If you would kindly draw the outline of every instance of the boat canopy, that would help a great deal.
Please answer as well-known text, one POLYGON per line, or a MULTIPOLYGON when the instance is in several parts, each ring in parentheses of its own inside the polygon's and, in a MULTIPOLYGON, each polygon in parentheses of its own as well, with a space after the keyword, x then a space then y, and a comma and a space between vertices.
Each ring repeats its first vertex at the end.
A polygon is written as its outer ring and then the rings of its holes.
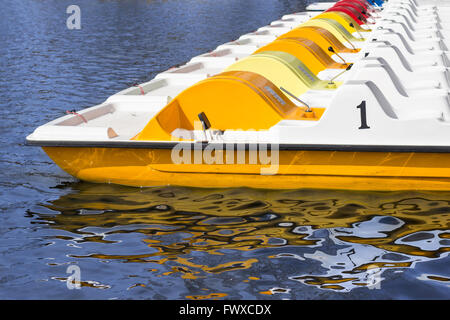
POLYGON ((228 71, 201 81, 183 91, 150 120, 141 132, 132 139, 137 140, 168 141, 185 140, 192 140, 187 135, 194 130, 201 130, 201 126, 197 127, 196 122, 200 124, 198 116, 202 112, 207 116, 212 128, 220 130, 266 130, 283 120, 319 120, 325 109, 319 108, 312 108, 312 112, 306 112, 307 108, 297 106, 286 97, 277 86, 261 75, 252 72, 240 71, 228 71), (181 134, 174 135, 175 131, 181 134))
POLYGON ((353 19, 360 25, 366 24, 365 18, 362 15, 362 14, 353 8, 351 7, 339 6, 335 6, 326 10, 325 12, 343 12, 349 15, 353 19))
POLYGON ((333 11, 329 12, 325 12, 318 15, 310 19, 327 19, 334 20, 341 24, 349 33, 353 34, 355 31, 360 32, 370 32, 373 30, 363 28, 351 17, 347 14, 343 12, 333 11))
POLYGON ((353 3, 357 4, 361 7, 366 11, 369 9, 368 3, 366 1, 356 0, 340 0, 339 3, 342 4, 349 3, 353 3))
POLYGON ((278 37, 278 39, 291 38, 304 38, 313 41, 324 50, 331 58, 335 54, 329 50, 330 45, 337 53, 356 53, 360 51, 360 49, 351 49, 347 47, 340 41, 330 32, 326 28, 314 26, 302 26, 292 30, 278 37))
POLYGON ((355 37, 351 34, 339 23, 334 20, 330 19, 326 19, 316 18, 318 19, 313 19, 300 25, 300 27, 306 26, 310 26, 321 27, 326 29, 334 35, 340 42, 345 44, 347 42, 351 43, 357 41, 364 41, 364 39, 355 37))
POLYGON ((301 61, 294 56, 288 53, 279 51, 267 51, 259 53, 253 54, 243 59, 236 62, 224 71, 247 71, 257 73, 261 75, 273 83, 277 87, 282 87, 291 93, 297 96, 302 94, 310 90, 325 90, 336 89, 335 85, 328 85, 328 81, 321 80, 301 61))
POLYGON ((260 48, 253 53, 257 53, 271 51, 277 51, 289 53, 294 56, 305 64, 308 65, 310 70, 316 75, 320 72, 326 69, 344 69, 348 67, 348 64, 344 64, 336 62, 320 47, 312 41, 304 38, 285 38, 283 39, 278 39, 260 48))
POLYGON ((371 16, 364 7, 359 4, 352 2, 343 2, 339 1, 339 3, 336 3, 333 7, 342 7, 352 8, 358 12, 361 13, 362 16, 367 19, 368 18, 371 16))
MULTIPOLYGON (((351 41, 353 41, 364 42, 366 39, 362 37, 355 37, 352 33, 356 30, 352 30, 350 33, 346 28, 344 28, 343 24, 342 24, 337 21, 333 19, 322 19, 325 20, 339 30, 343 36, 351 41)), ((316 19, 313 20, 320 20, 320 18, 316 19)))

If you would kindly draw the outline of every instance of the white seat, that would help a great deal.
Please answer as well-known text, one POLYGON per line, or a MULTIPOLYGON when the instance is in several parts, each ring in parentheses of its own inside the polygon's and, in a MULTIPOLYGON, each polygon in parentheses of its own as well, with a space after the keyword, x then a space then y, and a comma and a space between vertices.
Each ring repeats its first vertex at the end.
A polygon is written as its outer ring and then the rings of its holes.
POLYGON ((450 87, 449 72, 448 68, 438 67, 434 67, 424 68, 421 70, 413 72, 413 71, 406 69, 404 65, 398 62, 396 63, 390 63, 383 57, 369 57, 371 56, 362 59, 357 63, 360 66, 377 63, 376 64, 384 65, 390 70, 388 71, 400 79, 406 88, 417 89, 423 88, 428 89, 442 89, 449 91, 450 87))
POLYGON ((356 70, 352 73, 351 80, 364 80, 373 82, 388 100, 392 108, 399 118, 408 119, 414 119, 424 117, 438 118, 443 117, 446 119, 450 119, 450 105, 448 99, 448 93, 442 90, 434 89, 422 90, 422 92, 417 91, 406 88, 402 82, 386 68, 386 65, 367 65, 356 70))

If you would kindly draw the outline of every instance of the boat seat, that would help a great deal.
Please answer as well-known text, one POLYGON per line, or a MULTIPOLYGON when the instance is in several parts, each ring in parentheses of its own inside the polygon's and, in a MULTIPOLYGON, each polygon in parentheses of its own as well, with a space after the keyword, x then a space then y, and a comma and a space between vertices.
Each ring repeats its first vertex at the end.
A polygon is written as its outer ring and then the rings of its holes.
MULTIPOLYGON (((396 89, 396 92, 405 97, 414 97, 422 94, 420 89, 407 89, 402 81, 392 69, 389 64, 381 64, 363 64, 359 67, 355 73, 356 74, 352 79, 364 80, 368 80, 370 79, 386 92, 394 92, 393 88, 396 89)), ((433 96, 445 93, 444 91, 437 89, 421 88, 422 90, 426 90, 427 95, 433 96)))
POLYGON ((415 24, 419 24, 423 22, 428 22, 438 23, 440 22, 440 18, 434 14, 426 16, 419 17, 415 15, 414 16, 411 12, 404 8, 397 8, 394 10, 388 10, 384 13, 387 14, 396 14, 401 15, 408 18, 411 22, 415 24))
POLYGON ((280 51, 288 53, 294 56, 308 66, 311 71, 316 75, 321 71, 328 68, 339 69, 343 69, 347 68, 348 64, 337 63, 316 44, 310 40, 302 38, 285 38, 276 40, 267 45, 260 48, 253 53, 258 53, 268 51, 280 51))
POLYGON ((392 64, 404 67, 407 71, 412 72, 414 71, 414 67, 403 54, 398 48, 397 46, 393 45, 388 41, 377 41, 371 41, 372 46, 366 46, 364 56, 373 56, 382 57, 388 61, 392 64))
MULTIPOLYGON (((441 100, 433 99, 432 103, 438 102, 442 108, 428 108, 427 97, 413 99, 402 96, 397 92, 386 92, 379 84, 371 80, 349 80, 337 90, 333 99, 318 123, 303 130, 296 130, 291 127, 280 128, 280 137, 307 134, 314 137, 316 143, 330 144, 335 143, 362 144, 367 145, 371 144, 376 145, 390 144, 393 138, 392 133, 396 139, 408 142, 408 135, 415 131, 420 141, 422 132, 424 137, 432 137, 437 125, 446 126, 449 130, 449 107, 445 97, 440 96, 441 100), (359 108, 364 103, 366 113, 368 130, 362 130, 362 117, 359 108), (329 135, 331 129, 333 134, 329 135)), ((439 136, 435 140, 445 141, 445 137, 439 136)))
POLYGON ((447 20, 449 18, 449 14, 448 10, 447 13, 442 7, 439 11, 431 12, 421 12, 421 14, 417 14, 403 7, 390 7, 385 13, 398 12, 405 15, 406 15, 412 20, 417 23, 419 23, 425 21, 434 21, 439 22, 443 20, 447 20))
POLYGON ((441 41, 425 41, 417 43, 407 40, 402 34, 397 32, 390 28, 382 29, 383 32, 378 32, 373 34, 372 38, 389 41, 398 46, 404 48, 404 50, 413 55, 423 53, 432 53, 438 51, 445 51, 446 45, 441 41))
MULTIPOLYGON (((420 53, 412 54, 406 50, 404 46, 396 41, 396 43, 386 40, 377 40, 372 43, 367 44, 366 49, 371 56, 380 55, 375 52, 381 52, 382 49, 378 48, 392 47, 396 53, 402 60, 407 61, 413 70, 415 66, 419 67, 424 66, 443 66, 447 67, 450 66, 450 62, 448 56, 445 52, 437 51, 431 51, 428 53, 420 53), (382 46, 378 45, 382 44, 382 46)), ((397 39, 393 39, 394 41, 397 39)), ((388 50, 384 50, 385 52, 388 50)))
POLYGON ((412 33, 405 25, 404 23, 390 21, 388 24, 380 25, 377 30, 387 30, 394 33, 401 35, 405 42, 407 42, 414 47, 422 45, 423 46, 434 46, 442 50, 446 51, 448 50, 446 44, 447 40, 440 31, 430 31, 416 32, 412 33))
POLYGON ((301 119, 318 120, 324 111, 320 108, 313 108, 312 112, 306 112, 306 107, 298 107, 292 102, 272 83, 261 75, 252 72, 233 71, 222 73, 199 82, 182 92, 149 121, 145 128, 133 139, 138 140, 170 141, 183 139, 172 135, 176 131, 195 130, 198 114, 205 113, 216 130, 267 130, 278 122, 284 119, 300 120, 301 119))
POLYGON ((450 84, 449 72, 446 68, 440 67, 429 67, 429 68, 413 72, 405 68, 401 63, 397 63, 398 61, 393 62, 388 62, 385 57, 381 56, 373 57, 368 56, 360 60, 360 64, 370 64, 374 62, 387 66, 399 77, 406 87, 416 87, 420 85, 430 89, 437 88, 441 88, 450 89, 450 84))
POLYGON ((443 35, 439 29, 438 29, 436 24, 422 24, 416 25, 410 24, 409 20, 402 16, 394 16, 388 18, 382 19, 379 23, 379 27, 384 27, 395 26, 398 30, 406 36, 412 41, 419 41, 426 38, 443 38, 443 35))
POLYGON ((224 71, 247 71, 257 73, 274 83, 278 87, 282 87, 297 96, 302 94, 309 90, 330 90, 335 89, 337 85, 329 85, 328 81, 320 80, 317 76, 313 74, 305 64, 294 56, 286 52, 274 51, 268 51, 254 54, 235 63, 224 71))
POLYGON ((402 15, 398 13, 396 13, 389 16, 382 20, 383 21, 392 21, 404 23, 408 28, 411 32, 422 31, 437 31, 441 28, 439 28, 439 24, 435 22, 423 23, 417 24, 419 23, 414 23, 406 16, 402 15))
POLYGON ((450 107, 448 97, 448 93, 442 92, 442 90, 427 90, 426 95, 407 90, 395 75, 390 72, 389 68, 385 65, 367 65, 357 69, 352 75, 351 80, 364 80, 373 82, 376 86, 384 95, 389 97, 389 102, 399 119, 414 119, 423 117, 430 118, 438 118, 443 117, 446 119, 450 119, 450 107))

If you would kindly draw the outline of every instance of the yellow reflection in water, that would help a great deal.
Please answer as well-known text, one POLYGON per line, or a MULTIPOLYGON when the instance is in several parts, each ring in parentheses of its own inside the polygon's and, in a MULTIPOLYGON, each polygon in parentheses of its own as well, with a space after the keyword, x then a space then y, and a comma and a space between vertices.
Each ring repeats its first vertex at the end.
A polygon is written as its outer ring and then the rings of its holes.
MULTIPOLYGON (((281 248, 287 246, 319 248, 322 240, 312 237, 314 230, 325 229, 331 232, 335 241, 355 246, 354 250, 360 250, 360 245, 412 257, 437 258, 449 250, 449 245, 439 245, 430 249, 424 241, 435 234, 438 239, 449 239, 450 193, 380 192, 362 192, 307 190, 288 191, 240 189, 211 190, 169 187, 140 189, 115 186, 80 183, 75 186, 79 190, 44 205, 49 209, 60 214, 39 214, 41 219, 52 222, 50 226, 80 235, 77 241, 98 242, 115 245, 115 241, 107 239, 112 235, 124 233, 140 233, 143 237, 142 241, 150 250, 142 254, 118 255, 99 253, 75 256, 79 258, 91 257, 106 260, 118 259, 127 262, 155 263, 165 265, 170 261, 170 270, 159 276, 179 275, 182 279, 195 279, 206 274, 222 273, 240 269, 248 269, 259 262, 256 257, 240 261, 227 261, 213 265, 197 262, 190 254, 195 251, 222 257, 229 250, 249 251, 265 248, 281 248), (361 225, 368 222, 372 223, 372 227, 364 229, 361 225), (102 228, 101 232, 93 231, 88 227, 102 228), (386 219, 374 221, 374 217, 386 217, 386 219), (169 239, 169 235, 179 235, 169 239)), ((327 275, 301 275, 292 279, 326 289, 343 290, 343 283, 353 281, 354 287, 366 284, 361 278, 349 276, 367 271, 371 268, 406 268, 412 266, 412 259, 404 262, 392 261, 362 261, 356 265, 342 267, 338 278, 334 272, 327 275)), ((317 251, 312 259, 323 256, 325 266, 333 264, 335 258, 317 251)), ((266 255, 271 258, 281 258, 282 256, 266 255)))

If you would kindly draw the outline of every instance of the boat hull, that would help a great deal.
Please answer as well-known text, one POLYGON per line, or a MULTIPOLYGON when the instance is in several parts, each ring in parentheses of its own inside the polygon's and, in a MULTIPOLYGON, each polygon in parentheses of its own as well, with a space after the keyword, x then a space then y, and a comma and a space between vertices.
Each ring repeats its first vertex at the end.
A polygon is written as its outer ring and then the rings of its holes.
POLYGON ((130 186, 145 187, 167 185, 174 185, 194 187, 243 187, 277 189, 293 189, 306 188, 391 191, 398 190, 450 190, 450 152, 408 152, 362 151, 306 150, 284 150, 268 151, 265 158, 250 150, 209 150, 209 157, 205 156, 207 149, 203 148, 174 153, 172 148, 161 148, 87 147, 47 146, 42 148, 52 160, 65 171, 80 180, 98 183, 110 183, 130 186))

